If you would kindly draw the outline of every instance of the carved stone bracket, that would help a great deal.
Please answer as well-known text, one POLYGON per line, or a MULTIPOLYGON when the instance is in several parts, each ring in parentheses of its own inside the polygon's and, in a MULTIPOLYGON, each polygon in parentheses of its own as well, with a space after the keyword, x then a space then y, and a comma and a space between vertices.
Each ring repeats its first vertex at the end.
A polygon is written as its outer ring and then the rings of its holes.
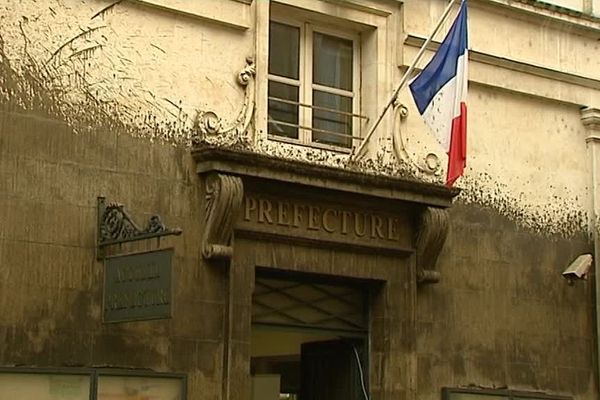
POLYGON ((238 75, 237 81, 239 85, 245 88, 245 93, 243 105, 238 115, 235 120, 227 125, 214 111, 208 111, 200 112, 197 119, 198 141, 211 141, 211 138, 219 137, 222 140, 237 141, 246 134, 253 115, 255 106, 254 97, 254 91, 255 89, 254 80, 256 73, 256 67, 253 59, 249 57, 246 60, 246 65, 238 75))
POLYGON ((135 223, 122 204, 114 203, 106 203, 105 197, 97 197, 97 233, 98 259, 104 258, 104 248, 110 245, 159 237, 169 235, 180 235, 183 231, 177 228, 172 229, 165 226, 158 215, 153 215, 147 223, 146 227, 142 229, 135 223))
POLYGON ((435 283, 439 282, 439 272, 435 270, 437 260, 445 242, 447 237, 449 226, 449 212, 445 209, 430 207, 426 207, 422 213, 416 240, 417 260, 417 283, 422 284, 435 283))
POLYGON ((202 246, 202 254, 205 259, 215 259, 219 258, 230 259, 234 253, 231 244, 234 224, 241 210, 243 194, 243 184, 240 178, 234 176, 216 173, 212 173, 206 177, 206 220, 204 236, 202 246))

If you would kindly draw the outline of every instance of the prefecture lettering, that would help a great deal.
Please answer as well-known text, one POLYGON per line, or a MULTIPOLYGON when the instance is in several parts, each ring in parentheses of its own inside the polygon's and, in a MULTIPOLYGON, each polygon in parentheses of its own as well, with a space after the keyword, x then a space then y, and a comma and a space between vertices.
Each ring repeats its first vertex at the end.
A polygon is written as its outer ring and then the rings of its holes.
POLYGON ((377 240, 400 241, 400 221, 396 218, 377 215, 370 213, 336 209, 311 205, 304 205, 299 203, 246 196, 245 199, 243 220, 265 225, 274 225, 283 226, 295 229, 305 229, 309 231, 321 231, 331 234, 349 235, 359 238, 368 238, 377 240))

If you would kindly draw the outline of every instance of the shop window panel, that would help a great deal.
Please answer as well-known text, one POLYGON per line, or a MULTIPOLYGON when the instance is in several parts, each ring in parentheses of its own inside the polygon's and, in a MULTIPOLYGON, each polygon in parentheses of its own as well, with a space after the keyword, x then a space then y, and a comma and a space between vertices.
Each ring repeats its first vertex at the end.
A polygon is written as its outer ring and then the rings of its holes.
POLYGON ((183 400, 183 389, 182 380, 177 378, 144 377, 134 376, 100 376, 98 379, 98 400, 133 400, 141 399, 164 400, 183 400))
POLYGON ((2 372, 0 375, 0 399, 12 400, 23 399, 48 400, 89 400, 90 396, 90 375, 84 375, 53 374, 37 373, 14 373, 2 372))

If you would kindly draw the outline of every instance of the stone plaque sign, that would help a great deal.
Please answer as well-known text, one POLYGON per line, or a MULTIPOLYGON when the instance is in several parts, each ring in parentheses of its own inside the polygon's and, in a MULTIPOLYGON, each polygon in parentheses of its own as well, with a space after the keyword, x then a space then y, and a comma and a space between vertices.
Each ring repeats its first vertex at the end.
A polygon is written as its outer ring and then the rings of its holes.
POLYGON ((407 216, 399 213, 393 214, 380 211, 377 205, 370 205, 364 208, 360 208, 329 203, 314 203, 302 200, 271 197, 246 192, 242 207, 241 217, 238 223, 238 229, 261 232, 298 238, 304 237, 314 240, 326 241, 381 248, 402 249, 410 249, 412 245, 410 234, 411 223, 407 216))
POLYGON ((105 261, 105 275, 103 303, 103 314, 104 322, 118 322, 167 318, 171 317, 172 292, 171 287, 172 281, 171 264, 173 249, 155 251, 109 257, 105 261))

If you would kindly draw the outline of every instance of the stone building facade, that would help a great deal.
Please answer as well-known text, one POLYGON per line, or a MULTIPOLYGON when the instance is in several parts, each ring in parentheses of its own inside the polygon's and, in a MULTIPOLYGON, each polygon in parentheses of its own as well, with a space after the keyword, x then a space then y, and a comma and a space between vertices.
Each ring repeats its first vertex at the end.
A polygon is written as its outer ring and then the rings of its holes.
MULTIPOLYGON (((553 399, 598 400, 597 265, 570 286, 560 275, 578 256, 595 253, 598 244, 600 103, 600 5, 597 1, 469 0, 469 133, 467 170, 452 189, 443 185, 445 156, 429 133, 404 89, 361 154, 355 152, 448 2, 440 0, 54 0, 6 1, 0 9, 0 399, 401 399, 406 400, 553 399)), ((437 36, 424 57, 429 59, 442 39, 437 36)))

